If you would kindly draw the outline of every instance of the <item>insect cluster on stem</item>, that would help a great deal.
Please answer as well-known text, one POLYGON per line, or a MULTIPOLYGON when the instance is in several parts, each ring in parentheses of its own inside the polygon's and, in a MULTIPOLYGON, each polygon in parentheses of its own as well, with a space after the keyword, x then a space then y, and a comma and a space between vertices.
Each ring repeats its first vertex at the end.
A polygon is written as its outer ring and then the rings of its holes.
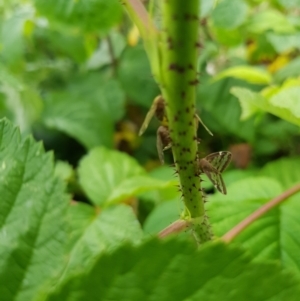
MULTIPOLYGON (((164 164, 164 151, 172 147, 172 141, 169 132, 168 121, 165 110, 166 105, 163 98, 160 94, 154 100, 150 108, 140 129, 139 134, 140 136, 144 133, 148 126, 154 114, 161 123, 157 131, 157 139, 156 144, 159 158, 161 163, 164 164)), ((232 156, 230 152, 226 151, 221 151, 212 153, 201 159, 197 157, 197 175, 201 176, 201 173, 205 173, 210 180, 218 191, 225 194, 227 193, 225 184, 222 177, 221 173, 226 169, 230 162, 232 156)), ((200 122, 208 132, 212 135, 210 131, 205 125, 196 113, 195 116, 197 127, 200 122)), ((200 140, 197 138, 199 144, 200 140)))

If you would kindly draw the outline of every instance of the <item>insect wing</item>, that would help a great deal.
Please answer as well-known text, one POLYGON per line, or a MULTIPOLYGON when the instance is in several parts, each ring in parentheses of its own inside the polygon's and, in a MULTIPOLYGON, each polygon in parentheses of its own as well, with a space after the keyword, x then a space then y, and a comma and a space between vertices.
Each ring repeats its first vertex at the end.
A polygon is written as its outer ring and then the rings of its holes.
POLYGON ((164 148, 162 139, 161 134, 160 136, 158 132, 157 135, 157 143, 156 141, 157 150, 160 162, 162 163, 160 164, 164 164, 164 159, 163 148, 164 148))
POLYGON ((224 194, 226 194, 227 193, 225 184, 224 183, 223 179, 220 172, 204 158, 200 160, 200 167, 201 171, 205 173, 209 179, 213 184, 217 190, 224 194))
POLYGON ((172 147, 171 140, 168 128, 164 126, 160 126, 157 131, 157 149, 159 158, 161 163, 163 164, 164 162, 164 158, 163 151, 164 151, 172 147))
POLYGON ((215 173, 210 172, 206 172, 206 174, 213 184, 216 189, 223 194, 227 194, 226 187, 221 174, 217 172, 215 173))
POLYGON ((163 119, 164 111, 164 102, 161 96, 159 96, 155 98, 149 110, 141 127, 139 131, 139 136, 140 136, 144 133, 148 126, 153 116, 156 115, 159 120, 161 120, 163 119))
POLYGON ((219 173, 222 173, 227 167, 231 161, 232 154, 230 152, 226 151, 219 151, 221 152, 216 152, 208 155, 208 156, 205 157, 205 160, 209 162, 219 173))

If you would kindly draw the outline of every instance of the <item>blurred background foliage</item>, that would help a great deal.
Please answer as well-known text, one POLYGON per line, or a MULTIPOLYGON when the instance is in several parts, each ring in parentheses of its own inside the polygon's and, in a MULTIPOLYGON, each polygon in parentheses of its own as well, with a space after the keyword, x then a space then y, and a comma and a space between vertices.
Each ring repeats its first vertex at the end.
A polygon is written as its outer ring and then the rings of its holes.
MULTIPOLYGON (((89 198, 84 196, 72 170, 77 167, 81 158, 93 148, 100 146, 125 152, 134 157, 155 179, 174 179, 171 168, 160 167, 156 150, 156 130, 159 122, 153 120, 143 137, 138 137, 138 130, 155 96, 159 95, 159 89, 152 77, 147 57, 137 31, 117 0, 55 0, 0 0, 0 44, 0 117, 6 117, 20 127, 22 134, 32 133, 36 140, 42 140, 47 150, 54 150, 57 163, 56 173, 69 181, 69 189, 77 198, 89 203, 89 198)), ((201 44, 198 61, 200 83, 197 92, 197 110, 204 122, 215 133, 212 138, 201 126, 197 132, 201 140, 199 151, 203 156, 215 151, 230 150, 233 154, 232 169, 224 176, 228 184, 254 175, 266 164, 276 159, 300 156, 300 57, 300 0, 226 0, 220 1, 202 0, 199 9, 201 13, 199 40, 201 44)), ((172 188, 144 193, 140 198, 139 219, 143 220, 159 202, 174 200, 177 196, 172 188)), ((170 212, 170 202, 164 202, 162 211, 155 211, 152 219, 145 224, 150 233, 161 219, 160 212, 170 212)), ((173 207, 171 216, 179 214, 178 206, 173 207)), ((166 161, 172 163, 171 153, 167 152, 166 161)), ((212 186, 207 182, 208 192, 212 192, 212 186)), ((135 199, 129 201, 134 204, 135 199)))

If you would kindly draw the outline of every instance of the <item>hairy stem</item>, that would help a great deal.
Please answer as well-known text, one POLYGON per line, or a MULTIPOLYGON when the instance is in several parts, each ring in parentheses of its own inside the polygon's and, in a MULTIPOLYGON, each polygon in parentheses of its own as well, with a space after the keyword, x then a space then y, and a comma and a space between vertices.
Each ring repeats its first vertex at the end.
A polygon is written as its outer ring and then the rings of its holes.
POLYGON ((195 0, 185 1, 184 6, 181 0, 171 0, 163 2, 163 21, 161 51, 162 62, 161 73, 162 82, 160 84, 163 96, 167 104, 167 112, 169 123, 170 136, 172 141, 172 148, 176 169, 178 173, 181 187, 183 200, 186 208, 186 218, 191 218, 195 235, 199 243, 212 239, 209 227, 208 222, 205 216, 204 203, 204 196, 201 189, 201 185, 197 168, 197 121, 195 118, 196 87, 198 83, 197 74, 198 36, 199 20, 198 15, 199 5, 199 1, 195 0))
POLYGON ((263 215, 281 203, 294 194, 300 191, 300 184, 298 184, 287 190, 280 195, 276 197, 261 207, 233 228, 222 237, 222 240, 228 243, 232 241, 234 239, 244 230, 251 224, 263 215))
POLYGON ((196 89, 198 82, 197 69, 196 65, 199 45, 198 40, 199 19, 198 14, 200 5, 199 0, 165 0, 161 1, 163 17, 162 30, 158 33, 149 19, 149 15, 146 15, 137 0, 121 0, 127 9, 129 14, 138 27, 144 40, 146 50, 148 54, 153 75, 159 86, 166 104, 166 110, 173 154, 177 174, 178 173, 182 195, 185 206, 185 210, 182 216, 191 226, 196 240, 200 244, 212 238, 210 227, 204 208, 204 200, 205 196, 202 191, 197 162, 198 158, 197 133, 198 121, 195 117, 196 89))

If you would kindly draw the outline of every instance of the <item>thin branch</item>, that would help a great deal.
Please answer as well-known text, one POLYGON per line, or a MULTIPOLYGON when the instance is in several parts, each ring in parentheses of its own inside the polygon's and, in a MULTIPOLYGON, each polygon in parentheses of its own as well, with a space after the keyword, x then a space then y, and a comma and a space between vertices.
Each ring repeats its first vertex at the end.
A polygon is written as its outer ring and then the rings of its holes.
POLYGON ((111 63, 113 71, 114 76, 117 72, 117 68, 118 64, 117 57, 116 59, 113 47, 113 44, 110 36, 109 35, 106 37, 108 48, 109 54, 111 59, 111 63))
POLYGON ((159 238, 163 238, 172 234, 178 233, 182 231, 191 225, 191 223, 187 221, 183 220, 177 220, 167 227, 161 231, 159 232, 158 236, 159 238))
POLYGON ((234 239, 246 228, 260 217, 284 201, 291 196, 295 194, 300 191, 300 183, 298 183, 298 184, 287 190, 264 205, 257 210, 237 225, 224 235, 223 235, 222 239, 223 241, 228 243, 232 241, 234 239))
POLYGON ((155 27, 146 9, 140 0, 120 0, 121 3, 126 7, 129 14, 138 28, 139 28, 141 34, 144 39, 145 35, 150 31, 154 30, 156 28, 155 27))

